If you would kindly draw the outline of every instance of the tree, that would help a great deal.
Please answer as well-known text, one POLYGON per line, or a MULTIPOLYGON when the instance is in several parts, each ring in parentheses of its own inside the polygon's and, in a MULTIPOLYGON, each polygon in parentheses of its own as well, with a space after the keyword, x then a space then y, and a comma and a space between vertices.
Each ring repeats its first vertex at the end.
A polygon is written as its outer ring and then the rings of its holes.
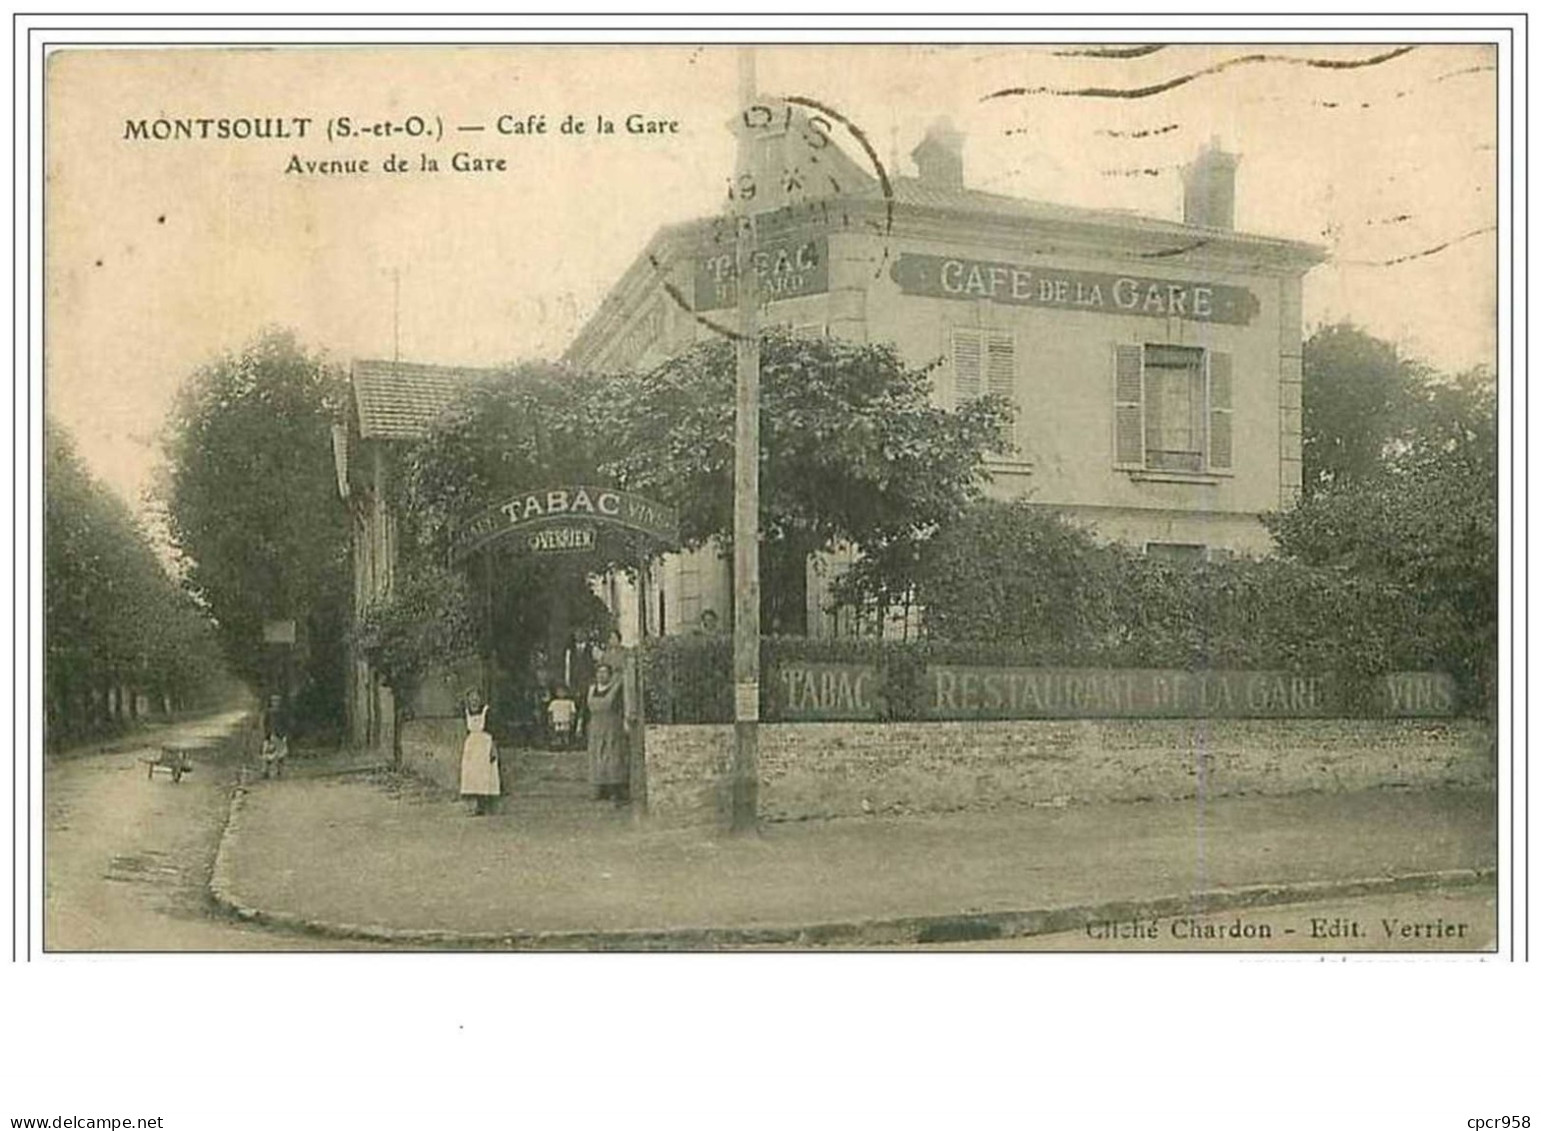
MULTIPOLYGON (((949 411, 932 404, 929 368, 906 367, 893 347, 805 337, 775 328, 761 336, 761 445, 762 623, 771 634, 806 631, 806 562, 809 554, 845 543, 858 545, 870 564, 864 575, 873 590, 902 591, 919 547, 937 526, 979 496, 986 477, 985 454, 1005 451, 1010 407, 998 397, 977 398, 949 411)), ((598 417, 610 444, 606 468, 620 485, 678 507, 685 544, 732 543, 735 359, 733 343, 717 338, 697 345, 651 370, 615 378, 606 385, 598 417)))
POLYGON ((188 705, 213 691, 222 674, 210 624, 161 563, 145 533, 118 497, 92 478, 79 460, 67 431, 45 417, 44 446, 44 701, 50 742, 134 718, 141 694, 156 707, 188 705))
POLYGON ((1308 498, 1321 491, 1374 477, 1381 468, 1389 449, 1409 428, 1409 414, 1429 373, 1425 367, 1399 355, 1395 347, 1346 322, 1319 328, 1304 344, 1302 400, 1302 493, 1308 498))
POLYGON ((1114 587, 1118 550, 1100 545, 1091 533, 1073 524, 1053 509, 1020 501, 980 500, 942 527, 921 551, 917 572, 917 597, 924 608, 927 634, 934 639, 1004 643, 1039 649, 1047 653, 1084 651, 1100 643, 1110 630, 1113 607, 1107 593, 1114 587))
POLYGON ((297 622, 296 673, 311 710, 299 718, 300 725, 331 726, 340 720, 342 689, 342 639, 348 579, 348 518, 335 486, 330 425, 340 414, 346 392, 340 378, 288 332, 270 328, 239 352, 221 357, 196 372, 182 387, 171 415, 167 445, 169 464, 164 503, 172 540, 187 562, 186 584, 217 621, 220 640, 232 669, 254 685, 272 685, 276 678, 261 636, 264 621, 293 619, 297 622))
POLYGON ((444 560, 450 554, 457 525, 483 508, 502 502, 514 493, 562 483, 587 483, 599 475, 607 438, 596 412, 603 386, 596 378, 557 366, 538 362, 514 366, 470 386, 431 424, 426 436, 406 450, 401 466, 399 507, 404 543, 444 560))
POLYGON ((465 577, 446 567, 418 558, 399 573, 393 589, 363 609, 354 628, 354 641, 392 692, 396 719, 392 729, 398 758, 400 754, 401 716, 407 699, 416 691, 424 675, 436 664, 447 666, 475 654, 477 639, 465 577))
MULTIPOLYGON (((405 593, 391 601, 398 639, 430 640, 452 614, 471 636, 475 651, 494 661, 512 687, 527 688, 535 680, 535 652, 562 649, 571 635, 600 627, 605 611, 588 587, 588 576, 614 569, 635 569, 647 550, 636 537, 619 531, 600 531, 594 552, 546 557, 517 553, 507 546, 490 546, 450 565, 457 530, 466 519, 519 493, 566 484, 603 484, 609 481, 601 469, 610 439, 596 414, 609 386, 599 378, 539 361, 512 367, 471 386, 434 421, 425 437, 401 453, 394 478, 401 486, 392 506, 399 519, 399 578, 417 594, 405 593)), ((409 673, 407 684, 388 683, 399 691, 415 682, 421 671, 409 673)))
POLYGON ((1497 660, 1497 432, 1496 387, 1492 374, 1482 367, 1446 381, 1416 375, 1400 393, 1402 426, 1395 437, 1384 444, 1379 461, 1353 476, 1320 488, 1291 511, 1266 518, 1282 553, 1305 564, 1327 566, 1391 585, 1401 597, 1400 658, 1407 665, 1453 669, 1479 701, 1491 695, 1497 660))

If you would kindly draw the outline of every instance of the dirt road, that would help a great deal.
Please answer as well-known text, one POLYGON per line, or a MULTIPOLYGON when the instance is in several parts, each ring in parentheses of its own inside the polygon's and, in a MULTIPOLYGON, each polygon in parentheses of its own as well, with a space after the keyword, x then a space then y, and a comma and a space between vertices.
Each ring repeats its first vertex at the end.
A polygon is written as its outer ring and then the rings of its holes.
POLYGON ((242 712, 230 712, 157 730, 133 745, 118 744, 104 752, 80 752, 47 760, 44 772, 44 948, 48 951, 199 951, 340 949, 335 942, 262 930, 221 915, 211 904, 207 884, 241 754, 239 743, 229 742, 195 758, 195 770, 176 784, 162 771, 148 779, 142 758, 151 757, 162 743, 216 739, 233 732, 242 724, 242 712))

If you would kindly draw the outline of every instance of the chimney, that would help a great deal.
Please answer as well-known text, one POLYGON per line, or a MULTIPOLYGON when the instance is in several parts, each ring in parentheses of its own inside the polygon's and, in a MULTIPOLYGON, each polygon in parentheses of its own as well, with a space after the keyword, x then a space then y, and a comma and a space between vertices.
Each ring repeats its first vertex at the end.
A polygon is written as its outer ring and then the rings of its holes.
POLYGON ((920 181, 924 184, 941 188, 960 189, 964 188, 962 154, 964 136, 954 128, 949 119, 942 118, 932 124, 923 141, 910 153, 917 166, 920 181))
POLYGON ((1235 216, 1235 174, 1239 156, 1221 150, 1218 137, 1212 137, 1209 145, 1198 154, 1194 161, 1183 168, 1184 196, 1183 222, 1188 225, 1233 231, 1235 216))

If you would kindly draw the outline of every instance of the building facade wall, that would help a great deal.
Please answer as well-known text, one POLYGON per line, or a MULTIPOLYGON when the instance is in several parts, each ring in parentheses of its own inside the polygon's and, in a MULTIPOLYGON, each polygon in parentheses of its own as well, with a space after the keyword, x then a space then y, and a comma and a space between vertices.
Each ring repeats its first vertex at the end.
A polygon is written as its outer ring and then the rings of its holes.
MULTIPOLYGON (((855 342, 893 342, 910 365, 939 364, 934 377, 937 403, 952 407, 960 398, 952 351, 955 331, 985 330, 1009 334, 1014 345, 1017 454, 992 460, 992 495, 1052 504, 1109 539, 1140 545, 1153 541, 1203 545, 1233 553, 1263 554, 1271 542, 1256 516, 1294 501, 1299 488, 1300 277, 1194 263, 1162 270, 1144 261, 1103 253, 1016 254, 986 239, 915 238, 883 240, 871 235, 829 236, 829 292, 778 301, 765 308, 764 322, 804 332, 822 331, 855 342), (1117 469, 1114 457, 1114 349, 1118 346, 1173 345, 1229 354, 1233 365, 1232 467, 1198 474, 1117 469), (1013 304, 985 299, 959 300, 904 293, 883 266, 905 253, 1164 279, 1244 288, 1257 298, 1258 310, 1245 325, 1013 304)), ((614 353, 612 363, 655 361, 713 332, 688 318, 673 321, 673 335, 655 341, 636 359, 614 353)))
MULTIPOLYGON (((396 563, 396 523, 389 507, 389 459, 377 440, 362 446, 361 474, 350 491, 352 533, 351 544, 353 623, 357 623, 371 603, 390 592, 396 563)), ((395 708, 393 694, 361 653, 350 647, 350 672, 347 708, 349 741, 357 747, 391 749, 394 745, 395 708)))
MULTIPOLYGON (((1146 549, 1204 557, 1266 554, 1272 541, 1258 516, 1292 504, 1301 491, 1301 279, 1311 259, 1303 245, 1254 249, 1244 239, 1194 242, 1151 253, 1149 232, 1110 214, 1098 228, 1072 234, 999 220, 902 215, 888 236, 859 225, 826 234, 827 286, 823 292, 769 302, 762 310, 762 323, 859 342, 892 342, 909 365, 932 365, 936 402, 952 408, 965 396, 955 362, 955 338, 1010 342, 1015 452, 991 457, 991 496, 1052 505, 1102 538, 1146 549), (1032 305, 986 297, 940 297, 897 282, 895 266, 904 255, 1010 265, 1040 276, 1060 272, 1159 280, 1191 287, 1238 288, 1249 295, 1250 315, 1244 319, 1212 320, 1128 313, 1108 297, 1100 306, 1032 305), (1180 347, 1203 361, 1201 468, 1120 464, 1116 404, 1119 347, 1152 355, 1149 347, 1180 347), (1229 367, 1229 404, 1219 421, 1209 395, 1221 386, 1211 366, 1229 367), (1230 459, 1220 462, 1215 437, 1222 424, 1229 430, 1230 459)), ((697 284, 689 237, 678 233, 667 256, 649 256, 662 265, 617 289, 626 299, 607 315, 606 331, 583 362, 609 368, 653 364, 714 333, 664 291, 664 280, 687 297, 697 284)), ((729 602, 727 565, 710 550, 683 558, 671 556, 660 570, 648 608, 671 631, 688 630, 716 593, 729 602)), ((844 565, 841 555, 824 555, 810 563, 810 632, 840 632, 839 617, 828 610, 830 584, 844 565)), ((708 318, 732 319, 732 310, 713 310, 708 318)))
MULTIPOLYGON (((873 277, 870 254, 831 255, 838 277, 859 271, 867 276, 865 331, 866 340, 894 342, 912 365, 940 361, 936 374, 937 400, 951 407, 960 399, 951 343, 958 330, 985 330, 1009 333, 1014 346, 1017 454, 997 463, 992 493, 1059 506, 1107 537, 1137 544, 1179 538, 1233 551, 1261 552, 1269 542, 1255 515, 1279 507, 1285 450, 1281 345, 1286 339, 1279 278, 1195 265, 1161 272, 1142 262, 1086 254, 1016 255, 982 242, 927 240, 900 242, 891 252, 1014 263, 1034 270, 1044 267, 1246 287, 1258 300, 1259 310, 1245 326, 1121 314, 1105 308, 1089 311, 904 294, 887 273, 873 277), (1116 346, 1182 345, 1230 354, 1233 368, 1232 465, 1228 470, 1188 474, 1166 471, 1131 472, 1114 467, 1114 371, 1116 346)), ((836 237, 833 242, 871 243, 869 237, 836 237)), ((1295 310, 1294 353, 1299 356, 1298 303, 1295 310)))

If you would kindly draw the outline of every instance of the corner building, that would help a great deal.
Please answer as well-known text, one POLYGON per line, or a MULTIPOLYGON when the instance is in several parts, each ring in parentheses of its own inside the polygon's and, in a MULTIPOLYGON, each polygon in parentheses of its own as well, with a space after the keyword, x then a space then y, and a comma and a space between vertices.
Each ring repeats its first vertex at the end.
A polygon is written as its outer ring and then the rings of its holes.
MULTIPOLYGON (((913 153, 918 176, 891 176, 848 157, 833 145, 818 150, 829 191, 821 196, 783 196, 757 222, 763 323, 863 342, 891 342, 913 366, 940 362, 933 377, 937 402, 950 406, 983 393, 1004 394, 1016 404, 1015 451, 991 456, 992 495, 1052 505, 1102 537, 1171 557, 1194 559, 1267 552, 1271 542, 1258 516, 1293 503, 1301 487, 1301 280, 1325 252, 1304 242, 1246 234, 1233 229, 1237 158, 1210 145, 1185 168, 1183 221, 1049 204, 971 190, 964 182, 963 138, 939 123, 913 153)), ((703 320, 732 324, 734 299, 732 226, 720 217, 664 227, 618 282, 565 355, 575 366, 614 370, 654 364, 713 331, 703 320)), ((690 627, 704 607, 723 615, 732 607, 725 561, 709 548, 668 561, 649 600, 649 620, 672 632, 690 627)), ((754 157, 758 183, 776 184, 776 171, 808 164, 808 121, 793 118, 780 133, 759 136, 754 157)), ((840 632, 844 623, 825 606, 834 559, 809 563, 808 632, 840 632)))

